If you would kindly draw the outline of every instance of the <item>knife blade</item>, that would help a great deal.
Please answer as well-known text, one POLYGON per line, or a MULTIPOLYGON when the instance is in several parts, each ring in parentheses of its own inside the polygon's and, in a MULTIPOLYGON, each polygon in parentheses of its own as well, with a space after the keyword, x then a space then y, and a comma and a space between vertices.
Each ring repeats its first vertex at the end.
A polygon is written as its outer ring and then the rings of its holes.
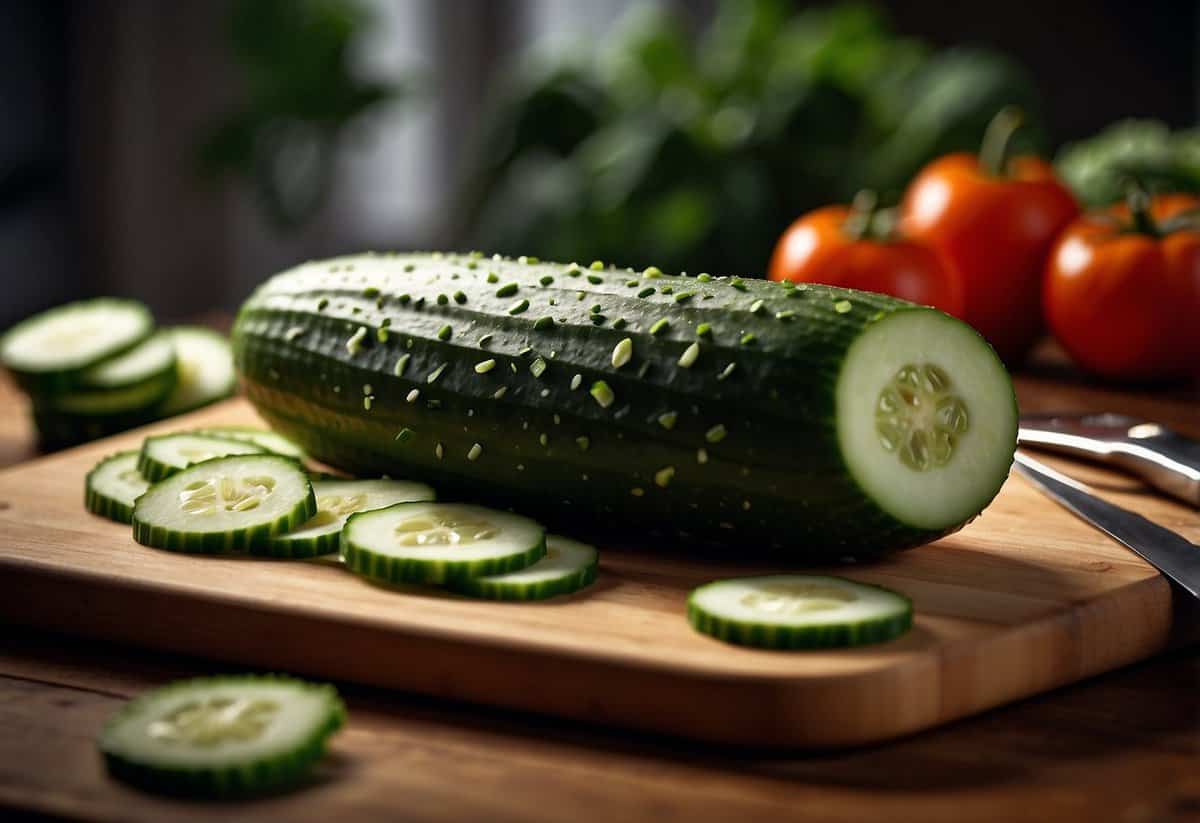
POLYGON ((1200 599, 1200 547, 1180 535, 1137 514, 1093 495, 1084 484, 1066 476, 1018 451, 1013 466, 1026 479, 1069 511, 1132 550, 1195 598, 1200 599))

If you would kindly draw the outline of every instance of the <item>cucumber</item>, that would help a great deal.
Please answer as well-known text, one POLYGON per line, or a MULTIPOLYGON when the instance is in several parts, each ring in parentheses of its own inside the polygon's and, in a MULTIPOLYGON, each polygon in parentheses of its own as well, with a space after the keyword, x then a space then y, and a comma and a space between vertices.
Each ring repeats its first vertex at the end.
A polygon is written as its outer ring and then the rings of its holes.
POLYGON ((113 390, 130 388, 155 379, 166 378, 174 385, 176 368, 176 355, 170 334, 160 331, 125 353, 86 370, 79 375, 78 384, 81 388, 95 390, 113 390))
POLYGON ((324 753, 327 739, 345 723, 345 708, 334 688, 276 675, 241 675, 200 678, 176 682, 142 695, 127 703, 105 725, 97 741, 107 768, 114 777, 152 791, 196 796, 231 797, 274 791, 299 783, 324 753))
POLYGON ((520 516, 459 503, 409 502, 351 515, 341 532, 340 555, 347 568, 370 579, 388 583, 456 583, 466 578, 505 573, 528 567, 545 555, 545 533, 540 524, 520 516))
POLYGON ((357 512, 373 510, 404 502, 435 501, 435 490, 423 484, 384 479, 369 480, 315 479, 311 481, 316 498, 317 514, 294 531, 271 539, 268 552, 278 556, 299 558, 338 552, 340 534, 348 518, 357 512))
POLYGON ((688 600, 688 620, 696 630, 732 644, 773 649, 813 649, 855 646, 888 641, 908 631, 912 623, 912 605, 908 598, 890 590, 837 577, 801 575, 776 575, 716 581, 695 589, 688 600))
POLYGON ((243 454, 265 453, 265 449, 251 442, 210 435, 179 433, 147 437, 143 442, 137 468, 150 482, 155 482, 196 464, 218 457, 243 454))
POLYGON ((12 328, 0 338, 0 361, 28 391, 43 393, 71 387, 85 370, 130 350, 151 336, 155 322, 146 306, 136 301, 112 298, 98 298, 66 304, 28 318, 12 328))
POLYGON ((861 559, 942 537, 976 516, 1002 487, 1015 451, 1017 414, 1011 381, 994 352, 973 329, 947 315, 885 296, 822 286, 576 266, 468 255, 404 254, 356 256, 306 264, 269 279, 241 307, 231 337, 244 391, 266 421, 317 459, 353 474, 394 474, 428 482, 447 495, 522 510, 559 530, 637 528, 656 539, 773 549, 798 562, 828 562, 851 556, 861 559))
POLYGON ((168 329, 178 360, 178 382, 174 390, 164 401, 159 410, 159 417, 172 416, 196 409, 232 395, 236 387, 236 375, 233 368, 231 349, 226 337, 210 329, 190 326, 180 326, 168 329))
POLYGON ((315 498, 308 478, 299 463, 289 458, 264 454, 240 455, 210 459, 178 472, 154 484, 136 500, 132 518, 134 540, 144 545, 176 551, 202 553, 246 552, 266 555, 271 538, 294 529, 316 514, 315 498))
POLYGON ((575 592, 595 582, 598 563, 598 553, 594 547, 556 535, 546 535, 546 556, 522 570, 503 574, 460 579, 449 586, 452 590, 478 598, 508 601, 524 601, 539 600, 575 592))
POLYGON ((34 406, 32 417, 39 436, 39 447, 46 451, 67 447, 113 435, 150 422, 155 418, 145 410, 102 415, 88 414, 74 414, 48 410, 34 406))
POLYGON ((136 499, 147 490, 150 484, 137 469, 139 451, 131 450, 117 453, 103 459, 85 476, 85 506, 88 511, 120 523, 130 524, 136 499))
POLYGON ((211 435, 224 438, 254 443, 269 452, 302 460, 306 457, 304 451, 297 445, 282 435, 270 430, 241 426, 226 425, 197 429, 194 433, 211 435))

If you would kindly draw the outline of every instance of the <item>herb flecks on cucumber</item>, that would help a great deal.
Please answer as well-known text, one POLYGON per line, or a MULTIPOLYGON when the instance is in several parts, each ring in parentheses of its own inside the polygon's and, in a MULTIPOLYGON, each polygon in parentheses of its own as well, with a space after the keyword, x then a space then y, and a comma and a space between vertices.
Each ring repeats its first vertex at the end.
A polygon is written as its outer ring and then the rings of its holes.
POLYGON ((807 562, 869 556, 935 539, 961 526, 985 508, 1003 483, 1015 448, 1016 408, 1010 380, 994 353, 972 329, 944 314, 883 296, 808 284, 802 288, 755 280, 671 276, 649 268, 639 276, 654 292, 628 287, 636 272, 494 258, 483 268, 463 254, 364 255, 306 264, 268 280, 242 307, 233 331, 235 359, 247 394, 267 421, 318 459, 356 474, 391 474, 427 480, 457 497, 517 508, 563 528, 610 524, 618 511, 624 524, 731 545, 761 544, 807 562), (879 415, 880 399, 907 367, 945 379, 947 388, 926 393, 935 414, 879 415), (342 346, 351 329, 369 328, 362 350, 352 357, 342 346), (457 291, 468 299, 437 305, 436 296, 457 291), (371 385, 369 410, 358 393, 343 388, 371 385), (446 326, 471 331, 443 341, 438 332, 446 326), (510 315, 513 300, 529 300, 532 310, 510 315), (594 323, 595 309, 628 322, 594 323), (552 305, 553 329, 537 326, 552 305), (667 483, 655 482, 665 467, 675 468, 667 483), (300 325, 308 331, 288 340, 287 330, 300 325), (378 289, 378 299, 362 297, 365 288, 378 289), (883 442, 898 433, 891 451, 883 442), (387 327, 383 342, 372 332, 387 327), (417 437, 396 439, 406 429, 417 437))
POLYGON ((908 631, 912 623, 912 604, 906 597, 890 590, 837 577, 806 575, 776 575, 715 581, 694 590, 688 600, 688 619, 696 630, 732 644, 772 649, 817 649, 864 645, 890 640, 908 631))
POLYGON ((275 791, 300 783, 324 752, 327 740, 345 721, 345 707, 333 688, 275 675, 243 675, 182 680, 145 694, 129 702, 108 721, 97 741, 109 772, 117 778, 153 791, 202 797, 236 797, 275 791))

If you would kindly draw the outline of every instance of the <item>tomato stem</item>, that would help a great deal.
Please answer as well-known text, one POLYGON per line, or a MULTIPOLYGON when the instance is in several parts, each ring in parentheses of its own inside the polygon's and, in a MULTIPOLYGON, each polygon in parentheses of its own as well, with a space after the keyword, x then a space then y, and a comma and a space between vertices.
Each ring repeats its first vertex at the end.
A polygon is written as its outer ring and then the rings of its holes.
POLYGON ((981 166, 985 172, 993 176, 1001 177, 1006 175, 1012 138, 1024 123, 1024 115, 1022 110, 1015 106, 1004 106, 991 120, 982 139, 979 157, 981 166))
POLYGON ((1140 180, 1130 180, 1126 196, 1126 201, 1131 217, 1131 231, 1155 237, 1160 235, 1159 228, 1151 213, 1151 196, 1140 180))
POLYGON ((873 190, 861 190, 853 199, 850 213, 843 225, 843 229, 850 238, 857 241, 867 239, 885 241, 890 238, 895 224, 895 209, 880 208, 880 200, 873 190))

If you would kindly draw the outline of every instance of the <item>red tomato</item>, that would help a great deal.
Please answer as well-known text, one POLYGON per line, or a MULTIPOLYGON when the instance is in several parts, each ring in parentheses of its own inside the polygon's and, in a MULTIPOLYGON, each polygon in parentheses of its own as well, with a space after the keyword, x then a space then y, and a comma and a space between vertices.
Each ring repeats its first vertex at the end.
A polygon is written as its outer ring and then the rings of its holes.
POLYGON ((846 224, 854 212, 846 206, 829 206, 811 212, 797 220, 786 230, 775 248, 769 267, 769 279, 777 281, 810 282, 887 294, 920 304, 933 306, 955 316, 962 317, 963 299, 959 277, 932 249, 906 239, 881 240, 855 236, 846 224))
POLYGON ((1173 227, 1169 219, 1186 211, 1200 208, 1200 198, 1188 195, 1167 195, 1153 199, 1143 223, 1123 205, 1079 218, 1065 230, 1048 260, 1043 296, 1045 312, 1050 328, 1071 356, 1085 369, 1113 379, 1153 379, 1200 373, 1200 220, 1173 227))
POLYGON ((1008 110, 997 116, 998 131, 990 127, 981 156, 963 153, 944 156, 925 167, 908 187, 901 205, 901 231, 939 250, 961 274, 965 300, 965 320, 975 327, 1010 365, 1019 362, 1037 339, 1043 326, 1041 312, 1041 280, 1047 257, 1059 232, 1080 212, 1071 192, 1056 178, 1051 165, 1035 157, 1006 158, 1007 140, 1019 122, 1008 110), (1000 122, 1003 115, 1012 122, 1000 122))

